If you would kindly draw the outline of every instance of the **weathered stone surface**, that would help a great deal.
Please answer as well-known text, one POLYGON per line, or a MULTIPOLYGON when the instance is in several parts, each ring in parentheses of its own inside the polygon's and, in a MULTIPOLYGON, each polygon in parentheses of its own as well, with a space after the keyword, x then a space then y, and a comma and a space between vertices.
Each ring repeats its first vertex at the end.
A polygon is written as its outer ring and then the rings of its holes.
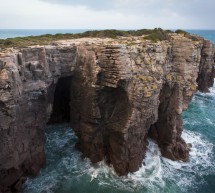
POLYGON ((149 136, 157 142, 163 155, 171 159, 187 161, 190 147, 181 137, 182 127, 181 112, 185 110, 197 87, 201 91, 207 91, 208 87, 212 85, 214 74, 214 45, 208 41, 201 39, 195 42, 180 35, 173 34, 169 41, 153 43, 144 40, 140 37, 131 40, 127 38, 115 40, 94 38, 59 42, 54 45, 46 46, 38 46, 20 49, 11 49, 0 53, 0 192, 14 192, 19 191, 23 182, 28 175, 35 175, 45 163, 44 146, 44 128, 48 121, 51 123, 65 121, 70 120, 71 125, 79 139, 77 148, 94 163, 105 159, 108 164, 112 164, 119 175, 125 175, 129 172, 137 171, 143 160, 146 148, 146 138, 149 136))
POLYGON ((213 86, 214 80, 215 71, 214 70, 214 65, 211 65, 211 63, 213 64, 215 59, 214 57, 215 49, 214 45, 211 44, 210 41, 206 40, 203 41, 203 46, 201 52, 201 60, 199 72, 197 80, 198 86, 198 90, 200 90, 202 92, 207 92, 209 87, 213 86))

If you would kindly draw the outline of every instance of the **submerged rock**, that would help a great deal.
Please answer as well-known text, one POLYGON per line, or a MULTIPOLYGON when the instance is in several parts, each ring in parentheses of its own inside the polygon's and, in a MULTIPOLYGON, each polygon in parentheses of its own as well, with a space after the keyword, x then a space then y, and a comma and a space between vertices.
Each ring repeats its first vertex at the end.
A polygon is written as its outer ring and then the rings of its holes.
POLYGON ((114 39, 85 38, 66 41, 60 41, 53 45, 41 46, 34 46, 21 49, 10 49, 0 53, 0 192, 14 192, 19 191, 26 176, 31 175, 36 175, 45 162, 44 145, 44 129, 47 123, 52 123, 68 121, 78 137, 77 148, 94 163, 105 159, 108 164, 112 164, 118 175, 125 175, 129 172, 137 171, 142 164, 147 144, 146 138, 149 136, 155 140, 160 147, 162 155, 173 160, 180 160, 184 161, 188 160, 190 146, 181 137, 182 129, 182 121, 181 114, 186 108, 197 88, 201 91, 207 91, 208 87, 212 85, 214 76, 214 45, 208 41, 201 39, 193 41, 179 34, 171 34, 168 41, 160 41, 156 43, 146 40, 141 37, 131 37, 114 39))

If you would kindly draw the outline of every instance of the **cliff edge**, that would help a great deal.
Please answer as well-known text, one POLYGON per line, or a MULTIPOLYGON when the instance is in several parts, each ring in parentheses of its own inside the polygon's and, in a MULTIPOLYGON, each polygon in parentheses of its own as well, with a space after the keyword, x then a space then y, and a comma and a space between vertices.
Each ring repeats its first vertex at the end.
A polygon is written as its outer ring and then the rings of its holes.
POLYGON ((94 163, 105 159, 108 164, 112 164, 116 172, 120 175, 125 175, 129 172, 137 171, 142 164, 146 149, 147 137, 153 138, 159 146, 163 156, 173 160, 187 161, 189 157, 189 147, 181 137, 182 129, 182 121, 181 114, 187 107, 197 89, 204 92, 208 91, 209 87, 213 85, 214 72, 215 48, 212 43, 201 38, 195 41, 183 35, 174 33, 169 35, 168 40, 154 42, 138 37, 122 37, 117 39, 105 38, 84 38, 65 41, 58 41, 53 44, 44 46, 34 46, 18 49, 10 48, 0 53, 0 192, 18 192, 27 176, 37 174, 45 162, 44 145, 44 130, 47 124, 57 123, 68 121, 78 137, 77 148, 94 163))

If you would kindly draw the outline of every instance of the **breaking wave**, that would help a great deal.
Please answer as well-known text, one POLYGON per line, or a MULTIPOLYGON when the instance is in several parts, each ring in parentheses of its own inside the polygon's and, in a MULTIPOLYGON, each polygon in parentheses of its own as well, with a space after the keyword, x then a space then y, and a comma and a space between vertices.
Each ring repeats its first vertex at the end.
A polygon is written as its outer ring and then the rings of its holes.
POLYGON ((188 163, 172 161, 161 156, 158 146, 152 140, 148 139, 148 145, 145 159, 143 161, 144 165, 137 172, 128 174, 126 177, 121 177, 117 176, 113 169, 102 162, 92 165, 88 159, 81 159, 81 153, 75 150, 75 143, 77 139, 71 129, 66 126, 58 126, 58 128, 47 128, 47 135, 46 149, 47 157, 47 164, 45 168, 41 170, 40 174, 36 178, 28 179, 25 185, 24 193, 69 193, 73 192, 78 193, 91 192, 95 193, 106 192, 116 193, 123 192, 151 192, 185 192, 197 182, 199 183, 203 183, 203 181, 199 180, 199 176, 206 175, 210 173, 213 166, 212 152, 213 144, 201 138, 200 134, 190 131, 184 131, 183 136, 185 140, 193 145, 190 154, 190 159, 188 163))
POLYGON ((205 94, 197 92, 194 97, 187 111, 183 112, 183 117, 185 130, 183 132, 182 136, 186 142, 192 144, 189 161, 188 162, 174 161, 168 159, 161 156, 159 148, 152 140, 148 139, 148 144, 145 158, 142 166, 137 172, 128 174, 128 176, 122 177, 117 176, 112 167, 108 166, 103 162, 92 165, 88 159, 82 159, 81 154, 75 148, 75 144, 77 139, 72 130, 68 125, 59 125, 51 126, 46 129, 46 152, 47 162, 46 167, 42 169, 39 175, 35 178, 29 178, 25 184, 23 193, 113 193, 128 193, 132 192, 139 193, 173 193, 191 192, 189 193, 213 192, 215 187, 215 165, 214 161, 215 157, 215 152, 214 148, 215 140, 215 87, 210 89, 210 93, 205 94), (208 186, 208 180, 212 182, 208 186))

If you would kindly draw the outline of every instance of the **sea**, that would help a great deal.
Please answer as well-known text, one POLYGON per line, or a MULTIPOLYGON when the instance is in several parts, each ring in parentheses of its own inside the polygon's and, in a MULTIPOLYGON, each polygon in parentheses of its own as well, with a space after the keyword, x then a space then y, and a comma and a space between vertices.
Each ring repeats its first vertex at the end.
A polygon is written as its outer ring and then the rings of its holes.
MULTIPOLYGON (((204 93, 196 92, 187 110, 183 112, 183 123, 184 129, 182 136, 187 143, 191 143, 192 147, 190 153, 190 158, 188 162, 172 161, 161 156, 160 150, 155 142, 149 139, 145 158, 142 162, 146 163, 136 173, 130 173, 126 176, 122 177, 117 176, 112 167, 108 167, 103 161, 93 165, 90 160, 82 158, 82 154, 75 149, 75 145, 77 138, 71 128, 66 124, 48 126, 45 130, 46 136, 45 150, 46 154, 46 165, 41 170, 38 176, 29 178, 24 185, 23 193, 215 193, 215 85, 210 88, 210 93, 204 93)), ((85 30, 0 30, 0 40, 11 37, 61 33, 77 33, 87 31, 85 30)), ((215 30, 186 30, 191 33, 198 34, 215 43, 215 30)))

